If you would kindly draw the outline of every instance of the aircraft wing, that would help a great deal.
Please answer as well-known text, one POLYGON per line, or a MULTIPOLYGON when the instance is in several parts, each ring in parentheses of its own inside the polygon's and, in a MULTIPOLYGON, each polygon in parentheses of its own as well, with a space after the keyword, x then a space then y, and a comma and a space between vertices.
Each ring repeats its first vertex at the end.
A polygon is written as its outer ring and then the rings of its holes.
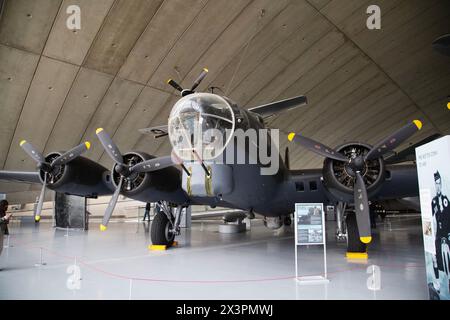
POLYGON ((39 177, 39 172, 14 171, 6 171, 0 170, 0 180, 31 183, 41 183, 41 181, 39 177))
POLYGON ((155 138, 157 138, 162 137, 168 135, 168 125, 160 125, 162 126, 158 126, 140 129, 138 131, 143 134, 153 134, 155 138))
POLYGON ((247 109, 252 112, 257 113, 263 117, 267 118, 281 112, 287 111, 299 107, 303 106, 307 104, 307 100, 306 96, 301 95, 303 96, 299 96, 279 101, 274 102, 267 104, 247 109))

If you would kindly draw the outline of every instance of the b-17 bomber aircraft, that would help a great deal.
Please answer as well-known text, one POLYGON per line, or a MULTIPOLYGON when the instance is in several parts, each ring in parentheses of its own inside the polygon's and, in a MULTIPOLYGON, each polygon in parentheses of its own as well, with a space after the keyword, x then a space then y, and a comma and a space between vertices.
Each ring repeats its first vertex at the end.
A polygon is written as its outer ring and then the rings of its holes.
POLYGON ((348 252, 364 252, 372 239, 369 212, 369 201, 418 196, 417 168, 412 164, 386 164, 382 157, 397 147, 421 128, 423 124, 418 120, 414 120, 373 146, 360 142, 346 143, 333 149, 298 133, 288 133, 288 140, 325 158, 322 169, 291 170, 289 166, 289 152, 282 158, 278 149, 278 130, 267 128, 264 120, 275 114, 306 105, 306 97, 300 96, 248 109, 241 108, 229 98, 215 94, 194 92, 208 72, 205 68, 190 89, 184 89, 172 79, 167 82, 182 95, 172 108, 167 124, 143 130, 154 134, 158 137, 168 136, 172 146, 172 154, 161 157, 156 157, 140 151, 121 152, 104 129, 98 128, 96 133, 107 153, 114 162, 114 167, 110 170, 81 155, 91 146, 88 141, 66 152, 52 152, 44 156, 27 141, 21 141, 20 146, 37 162, 37 172, 0 171, 0 179, 43 184, 35 218, 39 220, 46 188, 62 193, 86 197, 112 195, 100 228, 105 231, 120 194, 133 199, 145 202, 158 202, 163 210, 155 216, 151 228, 151 239, 153 244, 171 246, 180 231, 180 222, 183 209, 192 205, 203 205, 224 207, 245 211, 250 219, 256 214, 263 216, 265 225, 273 230, 290 223, 295 203, 314 202, 337 205, 338 226, 346 224, 348 252))

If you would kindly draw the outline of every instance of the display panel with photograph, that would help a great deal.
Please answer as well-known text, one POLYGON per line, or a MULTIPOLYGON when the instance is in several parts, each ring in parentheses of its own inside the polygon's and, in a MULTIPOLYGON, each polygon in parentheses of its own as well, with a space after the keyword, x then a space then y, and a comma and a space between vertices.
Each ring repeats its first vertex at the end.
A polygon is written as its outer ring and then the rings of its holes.
POLYGON ((296 221, 297 243, 298 245, 319 244, 324 244, 324 218, 323 203, 310 203, 300 204, 296 204, 295 217, 296 221))
POLYGON ((434 300, 443 299, 450 300, 450 251, 449 247, 450 243, 450 205, 449 201, 450 191, 450 136, 446 136, 433 141, 416 149, 416 153, 422 220, 422 231, 423 235, 426 265, 427 280, 430 298, 434 300))

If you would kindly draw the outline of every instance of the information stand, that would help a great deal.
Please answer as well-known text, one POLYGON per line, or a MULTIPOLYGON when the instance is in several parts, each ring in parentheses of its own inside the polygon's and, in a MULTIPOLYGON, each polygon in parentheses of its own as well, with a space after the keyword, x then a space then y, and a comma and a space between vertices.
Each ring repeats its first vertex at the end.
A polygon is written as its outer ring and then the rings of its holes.
POLYGON ((448 135, 416 148, 416 155, 419 189, 422 223, 422 232, 424 244, 425 258, 425 265, 429 296, 430 300, 450 300, 450 217, 450 136, 448 135))
POLYGON ((319 284, 328 283, 327 274, 326 246, 325 227, 325 219, 323 205, 322 203, 295 203, 295 267, 296 281, 300 284, 319 284), (306 246, 315 246, 319 245, 323 247, 323 273, 318 275, 299 276, 299 247, 306 246))

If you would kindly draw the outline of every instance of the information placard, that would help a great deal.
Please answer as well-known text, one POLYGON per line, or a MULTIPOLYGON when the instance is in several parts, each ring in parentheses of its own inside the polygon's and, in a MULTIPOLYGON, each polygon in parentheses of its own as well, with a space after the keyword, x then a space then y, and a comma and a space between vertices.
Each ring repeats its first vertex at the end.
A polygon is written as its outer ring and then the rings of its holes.
POLYGON ((446 300, 450 299, 450 196, 450 136, 446 136, 416 148, 416 158, 418 175, 420 200, 422 220, 422 230, 424 242, 427 281, 428 285, 430 300, 446 300))
POLYGON ((325 283, 329 282, 327 278, 326 244, 325 229, 325 219, 323 203, 295 203, 295 266, 296 272, 296 280, 301 283, 325 283), (309 246, 312 245, 323 245, 323 274, 315 276, 309 276, 299 277, 298 248, 300 246, 309 246))
POLYGON ((311 204, 296 204, 296 221, 297 243, 299 245, 305 245, 324 244, 324 217, 323 204, 321 203, 311 204))

